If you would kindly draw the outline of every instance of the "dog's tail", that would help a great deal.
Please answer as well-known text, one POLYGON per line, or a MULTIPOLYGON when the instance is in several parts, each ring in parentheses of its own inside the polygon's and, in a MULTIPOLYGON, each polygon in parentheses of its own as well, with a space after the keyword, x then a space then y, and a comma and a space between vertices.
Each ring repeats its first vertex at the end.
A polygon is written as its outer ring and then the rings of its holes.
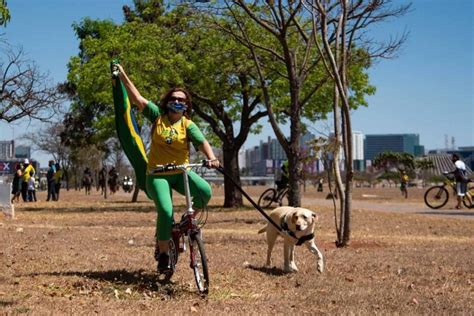
POLYGON ((258 234, 265 232, 267 228, 268 224, 264 227, 262 228, 258 231, 258 234))

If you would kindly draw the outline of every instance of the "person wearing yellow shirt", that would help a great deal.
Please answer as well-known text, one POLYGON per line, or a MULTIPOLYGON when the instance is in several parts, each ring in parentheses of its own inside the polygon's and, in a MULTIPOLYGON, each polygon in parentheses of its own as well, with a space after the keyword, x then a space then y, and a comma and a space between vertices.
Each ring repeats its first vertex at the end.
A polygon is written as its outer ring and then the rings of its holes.
MULTIPOLYGON (((184 195, 184 187, 183 178, 180 171, 173 171, 156 175, 149 172, 158 165, 164 165, 169 163, 184 164, 189 162, 189 144, 191 143, 207 157, 207 163, 210 168, 218 168, 220 164, 213 152, 212 148, 198 127, 189 117, 192 109, 191 96, 189 92, 182 88, 174 88, 165 93, 157 105, 143 97, 125 73, 121 64, 116 64, 119 71, 118 76, 124 85, 131 102, 141 110, 146 118, 153 123, 151 134, 151 144, 148 156, 146 183, 147 192, 154 202, 158 214, 156 235, 157 241, 155 255, 158 262, 157 272, 164 273, 171 269, 168 251, 173 217, 173 207, 171 193, 171 188, 184 195)), ((211 197, 211 186, 195 172, 189 171, 189 184, 194 206, 198 209, 205 207, 211 197)))
POLYGON ((407 188, 409 180, 409 176, 407 175, 406 171, 403 170, 401 173, 400 188, 403 197, 404 196, 406 198, 408 197, 408 193, 407 188))
POLYGON ((22 196, 23 201, 26 202, 28 201, 28 182, 31 176, 35 174, 35 170, 32 164, 30 164, 29 159, 24 159, 22 174, 21 194, 22 196))
POLYGON ((56 196, 56 200, 54 201, 58 201, 59 199, 60 191, 61 187, 61 183, 63 176, 63 170, 58 162, 55 165, 56 169, 56 172, 54 176, 55 186, 56 196))

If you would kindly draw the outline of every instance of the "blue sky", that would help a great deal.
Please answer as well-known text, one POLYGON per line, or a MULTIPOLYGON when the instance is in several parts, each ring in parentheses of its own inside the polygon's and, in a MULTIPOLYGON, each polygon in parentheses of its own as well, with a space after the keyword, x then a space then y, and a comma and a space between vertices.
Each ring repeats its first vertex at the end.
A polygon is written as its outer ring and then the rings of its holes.
MULTIPOLYGON (((473 27, 473 4, 471 0, 414 0, 412 10, 406 16, 382 25, 373 30, 376 37, 385 37, 402 33, 406 28, 410 33, 409 38, 398 58, 391 60, 381 60, 370 69, 371 83, 377 87, 376 95, 368 98, 369 107, 353 112, 353 129, 368 134, 395 133, 420 133, 420 141, 427 149, 444 148, 446 134, 451 145, 451 138, 454 137, 456 146, 474 146, 474 140, 473 27)), ((112 19, 117 22, 122 22, 122 4, 132 4, 132 0, 42 0, 9 0, 8 4, 12 18, 7 27, 3 30, 8 41, 16 45, 22 45, 29 58, 35 61, 43 72, 49 72, 52 79, 56 82, 61 82, 66 79, 68 59, 78 53, 78 43, 71 26, 73 22, 78 22, 85 17, 112 19)), ((18 140, 25 130, 33 133, 38 125, 34 122, 30 125, 25 121, 14 124, 0 123, 0 139, 5 140, 14 137, 18 140)), ((271 128, 266 127, 261 135, 251 137, 245 145, 246 149, 257 144, 260 140, 273 135, 271 128)), ((37 157, 43 166, 49 158, 44 154, 36 153, 37 157)), ((317 130, 324 130, 324 124, 319 123, 313 127, 317 130)))

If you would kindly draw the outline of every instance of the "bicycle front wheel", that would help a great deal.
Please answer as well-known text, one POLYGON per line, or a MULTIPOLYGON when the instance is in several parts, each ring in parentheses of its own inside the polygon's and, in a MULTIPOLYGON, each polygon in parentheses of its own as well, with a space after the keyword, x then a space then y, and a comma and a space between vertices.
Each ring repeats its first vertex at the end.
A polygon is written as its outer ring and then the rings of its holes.
POLYGON ((203 294, 207 294, 209 290, 209 275, 208 271, 207 258, 204 249, 204 245, 199 232, 191 235, 189 239, 190 247, 191 267, 193 270, 197 287, 199 292, 203 294))
POLYGON ((259 207, 264 208, 269 208, 274 200, 276 195, 276 190, 272 188, 270 188, 263 192, 258 201, 258 203, 259 207))
POLYGON ((424 196, 424 200, 426 205, 431 208, 434 209, 438 209, 444 206, 447 202, 449 198, 449 194, 447 190, 444 186, 433 186, 427 190, 424 196))

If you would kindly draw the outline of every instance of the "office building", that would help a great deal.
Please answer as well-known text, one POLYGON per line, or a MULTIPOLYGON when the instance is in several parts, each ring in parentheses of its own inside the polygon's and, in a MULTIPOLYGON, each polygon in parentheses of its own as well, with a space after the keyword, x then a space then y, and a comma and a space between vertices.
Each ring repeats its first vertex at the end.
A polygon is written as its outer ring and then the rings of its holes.
POLYGON ((15 158, 21 158, 19 159, 26 158, 31 159, 31 147, 27 146, 17 146, 15 149, 15 158))
POLYGON ((389 151, 394 152, 403 152, 411 154, 415 156, 422 156, 424 153, 424 146, 419 144, 419 134, 375 134, 371 135, 366 135, 364 147, 364 152, 365 160, 373 160, 375 156, 381 153, 389 151))
POLYGON ((14 140, 10 140, 12 141, 0 141, 0 159, 11 159, 15 158, 15 145, 14 140))

